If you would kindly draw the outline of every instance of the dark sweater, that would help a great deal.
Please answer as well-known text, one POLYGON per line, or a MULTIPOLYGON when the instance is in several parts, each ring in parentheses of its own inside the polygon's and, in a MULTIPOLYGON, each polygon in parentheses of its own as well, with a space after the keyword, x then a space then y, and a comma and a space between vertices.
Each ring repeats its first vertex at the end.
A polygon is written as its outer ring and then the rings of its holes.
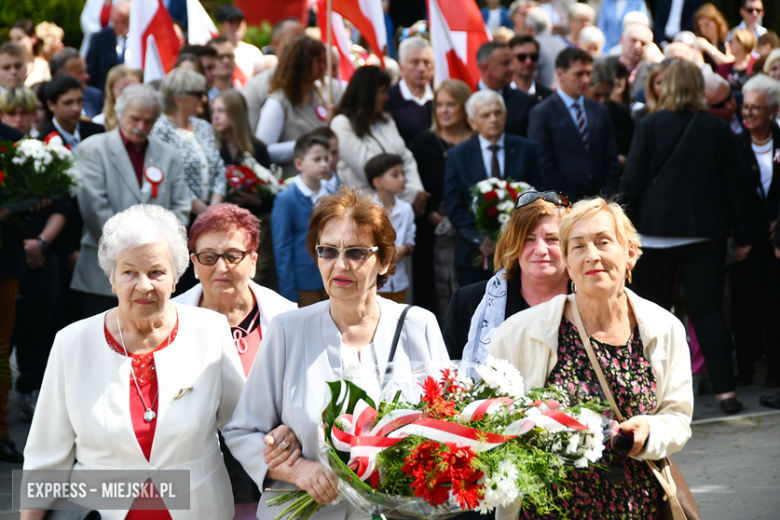
POLYGON ((385 110, 391 113, 400 134, 408 147, 414 137, 431 128, 432 122, 432 114, 433 102, 429 101, 421 106, 415 102, 405 100, 401 94, 399 85, 396 85, 387 90, 389 98, 385 105, 385 110))

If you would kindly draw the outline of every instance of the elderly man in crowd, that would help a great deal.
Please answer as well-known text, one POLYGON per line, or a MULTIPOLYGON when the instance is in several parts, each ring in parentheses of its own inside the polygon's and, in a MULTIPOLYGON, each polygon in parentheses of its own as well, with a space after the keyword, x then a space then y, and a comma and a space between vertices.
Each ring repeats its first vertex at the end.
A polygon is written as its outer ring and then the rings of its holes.
POLYGON ((535 103, 535 98, 524 92, 511 88, 510 84, 514 73, 513 58, 510 48, 506 43, 494 41, 482 45, 477 52, 477 62, 480 72, 481 78, 477 85, 477 90, 491 90, 501 95, 507 112, 506 117, 506 132, 511 134, 525 136, 527 132, 528 113, 535 103))
POLYGON ((446 155, 444 201, 447 214, 458 233, 454 260, 460 287, 491 278, 492 272, 473 265, 479 254, 489 256, 493 254, 496 245, 489 238, 479 234, 472 214, 469 209, 471 202, 470 188, 480 181, 490 178, 509 179, 526 182, 539 189, 539 165, 535 146, 529 139, 505 133, 507 111, 502 96, 491 90, 483 90, 473 94, 465 104, 469 125, 477 131, 477 136, 450 149, 446 155))
POLYGON ((117 301, 107 277, 99 276, 98 245, 104 224, 113 216, 136 204, 156 204, 173 211, 184 226, 189 223, 190 201, 182 169, 179 150, 148 136, 162 111, 161 96, 149 85, 136 84, 126 88, 117 100, 115 109, 120 123, 115 130, 89 139, 81 145, 77 158, 76 167, 82 179, 78 201, 85 225, 81 245, 81 250, 73 277, 71 288, 84 293, 84 317, 90 316, 117 306, 117 301))
POLYGON ((7 42, 0 45, 0 90, 12 87, 23 86, 26 74, 26 67, 24 53, 21 47, 17 44, 13 42, 7 42))
POLYGON ((649 71, 649 64, 644 59, 644 53, 647 48, 653 41, 653 34, 649 27, 640 23, 635 23, 626 27, 620 39, 622 50, 619 60, 629 71, 629 75, 628 82, 630 86, 630 95, 632 100, 636 99, 636 95, 645 85, 649 71))
POLYGON ((49 62, 51 75, 53 79, 57 74, 66 74, 75 78, 81 83, 83 92, 83 105, 82 114, 91 119, 102 112, 104 102, 103 93, 98 89, 87 84, 90 78, 85 60, 74 47, 66 47, 53 55, 49 62))
POLYGON ((385 109, 390 112, 402 137, 407 145, 419 134, 431 128, 433 100, 434 94, 430 84, 434 74, 433 51, 428 41, 420 37, 411 37, 400 43, 399 50, 399 63, 401 78, 398 84, 388 89, 388 100, 385 105, 385 109))
POLYGON ((556 71, 559 87, 555 94, 535 107, 531 112, 529 124, 529 138, 536 143, 540 159, 542 184, 547 188, 561 191, 574 200, 601 194, 608 197, 615 193, 619 180, 620 170, 613 126, 609 111, 605 106, 585 96, 589 86, 593 57, 579 49, 569 48, 559 54, 556 63, 556 71))
POLYGON ((710 74, 705 76, 705 98, 709 107, 708 111, 712 114, 726 120, 729 124, 733 133, 737 136, 743 132, 742 118, 741 114, 742 96, 741 92, 733 92, 728 83, 723 77, 718 74, 710 74))
POLYGON ((128 41, 127 36, 129 30, 130 0, 122 0, 112 3, 111 8, 110 19, 111 23, 108 27, 93 35, 86 56, 87 66, 90 78, 88 81, 89 85, 103 91, 105 87, 106 77, 110 69, 116 65, 124 63, 128 41))
POLYGON ((513 63, 514 67, 513 76, 513 80, 510 85, 513 88, 525 92, 534 97, 537 103, 552 95, 552 90, 536 82, 536 77, 537 65, 540 55, 540 45, 532 36, 524 35, 514 37, 509 43, 510 48, 514 58, 513 63))
POLYGON ((568 46, 562 37, 552 34, 553 23, 549 13, 543 8, 539 7, 531 10, 526 17, 526 24, 530 35, 534 36, 540 47, 540 53, 536 79, 538 83, 548 88, 552 88, 553 83, 555 76, 555 61, 558 54, 568 46))

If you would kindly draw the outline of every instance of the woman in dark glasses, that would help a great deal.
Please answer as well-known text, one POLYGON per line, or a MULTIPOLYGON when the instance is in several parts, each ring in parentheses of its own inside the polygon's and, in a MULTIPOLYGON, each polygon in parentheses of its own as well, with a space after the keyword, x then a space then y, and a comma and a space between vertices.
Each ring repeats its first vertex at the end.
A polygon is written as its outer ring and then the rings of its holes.
POLYGON ((567 292, 568 281, 559 245, 558 228, 562 217, 567 214, 570 203, 566 195, 553 191, 541 192, 526 192, 516 199, 515 208, 506 229, 499 238, 494 257, 495 275, 488 281, 479 282, 460 288, 454 293, 447 312, 443 329, 446 344, 451 358, 484 362, 489 352, 489 346, 496 329, 508 318, 518 312, 567 292))
MULTIPOLYGON (((316 259, 329 299, 276 317, 270 325, 233 418, 223 431, 228 446, 254 481, 271 490, 263 493, 276 497, 274 489, 283 490, 297 485, 319 503, 331 503, 337 498, 336 478, 317 461, 317 431, 321 421, 323 404, 328 395, 326 382, 342 379, 352 380, 376 399, 379 394, 396 330, 402 330, 393 359, 397 369, 412 362, 446 361, 448 357, 435 315, 418 307, 410 307, 404 318, 405 306, 377 296, 377 290, 395 270, 395 232, 387 212, 371 198, 342 187, 338 194, 320 199, 310 220, 307 248, 316 259), (281 425, 288 425, 302 444, 303 456, 292 465, 269 466, 262 454, 266 447, 266 433, 281 425)), ((311 518, 317 520, 369 519, 343 501, 338 506, 319 509, 311 518)), ((286 505, 271 507, 263 499, 257 512, 257 518, 274 518, 286 505)))

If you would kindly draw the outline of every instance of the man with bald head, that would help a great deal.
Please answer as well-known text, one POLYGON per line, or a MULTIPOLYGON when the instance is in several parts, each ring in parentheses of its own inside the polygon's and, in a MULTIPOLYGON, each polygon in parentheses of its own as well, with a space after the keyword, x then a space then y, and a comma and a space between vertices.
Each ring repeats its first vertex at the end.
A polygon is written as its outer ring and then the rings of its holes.
POLYGON ((622 46, 622 52, 619 59, 622 64, 628 69, 629 73, 630 97, 633 101, 636 97, 637 93, 645 86, 646 80, 649 73, 649 64, 644 59, 644 53, 647 48, 653 41, 653 34, 649 27, 643 24, 635 23, 626 27, 621 37, 620 42, 622 46))
MULTIPOLYGON (((245 86, 243 93, 247 101, 250 126, 251 131, 254 135, 260 116, 260 112, 267 98, 271 79, 276 69, 275 65, 263 71, 251 78, 245 86)), ((270 46, 277 56, 281 56, 287 44, 296 36, 304 33, 304 27, 297 18, 290 17, 277 22, 272 29, 270 46)))
POLYGON ((105 86, 106 77, 110 69, 116 65, 124 63, 125 59, 125 51, 127 47, 127 35, 129 30, 130 0, 120 0, 112 4, 110 16, 110 23, 108 27, 93 35, 88 50, 86 58, 88 72, 90 76, 89 85, 103 91, 105 86))

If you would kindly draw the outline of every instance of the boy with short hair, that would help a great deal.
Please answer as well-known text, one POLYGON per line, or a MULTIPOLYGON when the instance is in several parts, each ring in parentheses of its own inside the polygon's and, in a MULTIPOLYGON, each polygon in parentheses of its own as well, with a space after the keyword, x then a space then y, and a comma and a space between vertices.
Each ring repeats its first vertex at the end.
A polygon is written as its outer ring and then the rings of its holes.
POLYGON ((403 304, 406 297, 406 290, 410 284, 405 265, 404 257, 412 254, 415 243, 416 226, 414 220, 414 213, 412 205, 396 197, 404 192, 406 182, 403 170, 403 158, 395 154, 380 154, 367 161, 364 170, 369 184, 375 189, 379 202, 387 209, 396 233, 396 256, 397 268, 395 273, 389 277, 387 282, 378 292, 384 297, 403 304))
POLYGON ((23 51, 17 43, 13 42, 5 42, 0 47, 0 90, 16 86, 22 86, 27 75, 25 59, 23 51))
POLYGON ((329 159, 330 163, 328 173, 323 182, 329 193, 333 194, 337 192, 342 183, 336 173, 338 163, 340 159, 340 153, 338 137, 333 130, 326 126, 321 126, 310 132, 313 135, 320 135, 328 139, 330 144, 329 151, 329 159))
POLYGON ((294 149, 294 166, 300 173, 294 179, 291 186, 277 195, 272 209, 271 225, 275 259, 281 294, 286 298, 297 303, 302 307, 328 299, 318 267, 307 250, 305 243, 314 206, 320 197, 330 195, 321 181, 326 177, 329 169, 329 154, 330 142, 324 137, 308 133, 297 139, 294 149))

